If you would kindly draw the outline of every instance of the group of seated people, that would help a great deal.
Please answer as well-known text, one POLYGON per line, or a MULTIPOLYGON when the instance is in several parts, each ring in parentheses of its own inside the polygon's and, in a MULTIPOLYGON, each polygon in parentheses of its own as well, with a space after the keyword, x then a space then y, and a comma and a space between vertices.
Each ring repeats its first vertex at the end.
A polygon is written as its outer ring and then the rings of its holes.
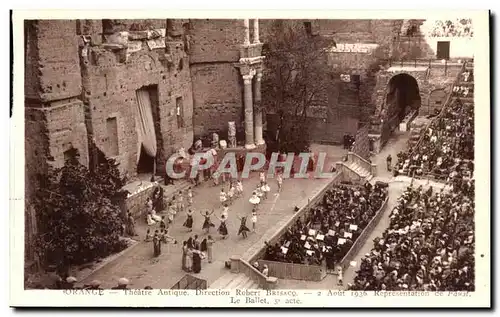
POLYGON ((457 85, 453 87, 452 94, 453 97, 457 97, 472 98, 473 96, 474 91, 473 87, 465 86, 461 86, 457 85))
POLYGON ((456 177, 472 178, 474 167, 474 109, 473 104, 465 103, 459 100, 455 100, 453 104, 444 109, 442 116, 438 117, 424 133, 423 139, 417 148, 411 153, 411 149, 405 152, 401 152, 397 155, 398 159, 394 169, 394 176, 402 174, 416 177, 427 175, 444 181, 448 181, 456 177))
POLYGON ((474 181, 461 179, 454 181, 452 189, 448 191, 408 187, 404 193, 399 199, 397 207, 392 211, 390 218, 390 225, 380 237, 374 240, 374 247, 362 260, 353 284, 348 286, 352 290, 360 290, 373 291, 381 290, 394 291, 398 290, 407 291, 474 291, 474 282, 475 278, 474 267, 474 181))
POLYGON ((368 183, 363 186, 336 186, 326 192, 322 200, 305 215, 305 221, 298 219, 295 224, 288 228, 280 242, 273 245, 267 244, 264 260, 313 265, 321 265, 325 262, 328 270, 334 270, 337 262, 338 264, 383 204, 388 194, 386 187, 378 184, 374 186, 368 183))

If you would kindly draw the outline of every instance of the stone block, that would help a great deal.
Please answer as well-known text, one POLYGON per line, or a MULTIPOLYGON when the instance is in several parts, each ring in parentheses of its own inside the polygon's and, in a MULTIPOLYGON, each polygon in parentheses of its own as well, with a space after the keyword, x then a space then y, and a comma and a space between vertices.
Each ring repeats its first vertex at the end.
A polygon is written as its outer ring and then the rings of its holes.
POLYGON ((231 264, 231 273, 235 273, 235 274, 239 273, 239 265, 240 261, 239 257, 235 256, 231 256, 230 258, 231 264))
POLYGON ((128 36, 129 40, 144 40, 148 39, 148 33, 150 33, 146 30, 142 30, 144 31, 131 31, 128 36))
POLYGON ((78 19, 80 20, 76 20, 76 25, 77 35, 87 35, 102 34, 103 30, 102 25, 102 20, 100 19, 91 20, 87 19, 78 19))
POLYGON ((101 34, 92 34, 90 40, 90 45, 94 46, 98 46, 102 44, 103 43, 102 36, 101 34))
POLYGON ((272 290, 277 288, 278 280, 278 278, 274 277, 268 277, 266 280, 266 290, 272 290))

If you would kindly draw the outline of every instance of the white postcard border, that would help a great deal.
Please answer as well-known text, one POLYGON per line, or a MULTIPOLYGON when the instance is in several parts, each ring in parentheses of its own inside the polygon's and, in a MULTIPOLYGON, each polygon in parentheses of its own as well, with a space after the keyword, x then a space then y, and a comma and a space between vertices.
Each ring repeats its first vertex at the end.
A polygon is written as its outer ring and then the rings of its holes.
MULTIPOLYGON (((121 18, 179 18, 183 17, 196 18, 298 18, 358 19, 381 18, 424 18, 428 19, 464 16, 472 18, 474 28, 475 58, 474 62, 475 82, 475 104, 476 212, 475 216, 476 266, 476 291, 462 296, 432 294, 428 296, 378 296, 370 292, 365 296, 357 296, 352 293, 343 297, 326 296, 327 291, 321 290, 323 296, 316 296, 319 290, 296 291, 301 302, 288 304, 281 302, 290 296, 267 297, 270 304, 257 307, 487 307, 491 305, 490 230, 490 123, 489 40, 489 17, 487 11, 464 11, 456 10, 436 11, 347 11, 260 11, 256 10, 242 11, 181 11, 177 10, 159 11, 92 11, 39 10, 35 11, 14 11, 13 16, 14 72, 14 103, 13 116, 10 121, 10 227, 10 306, 86 306, 185 307, 251 307, 242 303, 232 304, 227 296, 207 295, 195 295, 195 291, 188 291, 191 296, 150 295, 127 295, 104 290, 102 295, 68 295, 66 291, 38 290, 24 290, 24 182, 24 80, 23 19, 121 18), (196 296, 196 300, 190 297, 196 296)), ((266 291, 260 290, 264 297, 266 291)))

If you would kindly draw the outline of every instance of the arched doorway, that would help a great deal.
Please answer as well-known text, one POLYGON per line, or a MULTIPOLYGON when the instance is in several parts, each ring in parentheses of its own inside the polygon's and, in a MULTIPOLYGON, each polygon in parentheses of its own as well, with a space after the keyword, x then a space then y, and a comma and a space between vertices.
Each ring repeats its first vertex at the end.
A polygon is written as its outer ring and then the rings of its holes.
POLYGON ((416 80, 413 76, 403 73, 391 77, 388 83, 387 92, 385 103, 385 108, 388 121, 394 124, 399 124, 407 114, 414 110, 418 111, 421 105, 421 99, 418 84, 416 80))

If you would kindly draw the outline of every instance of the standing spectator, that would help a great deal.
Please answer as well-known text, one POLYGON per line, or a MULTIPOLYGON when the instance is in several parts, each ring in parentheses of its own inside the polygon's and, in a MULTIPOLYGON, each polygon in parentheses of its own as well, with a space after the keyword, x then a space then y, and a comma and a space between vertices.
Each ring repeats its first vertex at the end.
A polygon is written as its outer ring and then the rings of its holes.
POLYGON ((213 259, 213 245, 215 242, 210 235, 208 235, 206 243, 207 245, 207 251, 208 263, 212 263, 213 259))

